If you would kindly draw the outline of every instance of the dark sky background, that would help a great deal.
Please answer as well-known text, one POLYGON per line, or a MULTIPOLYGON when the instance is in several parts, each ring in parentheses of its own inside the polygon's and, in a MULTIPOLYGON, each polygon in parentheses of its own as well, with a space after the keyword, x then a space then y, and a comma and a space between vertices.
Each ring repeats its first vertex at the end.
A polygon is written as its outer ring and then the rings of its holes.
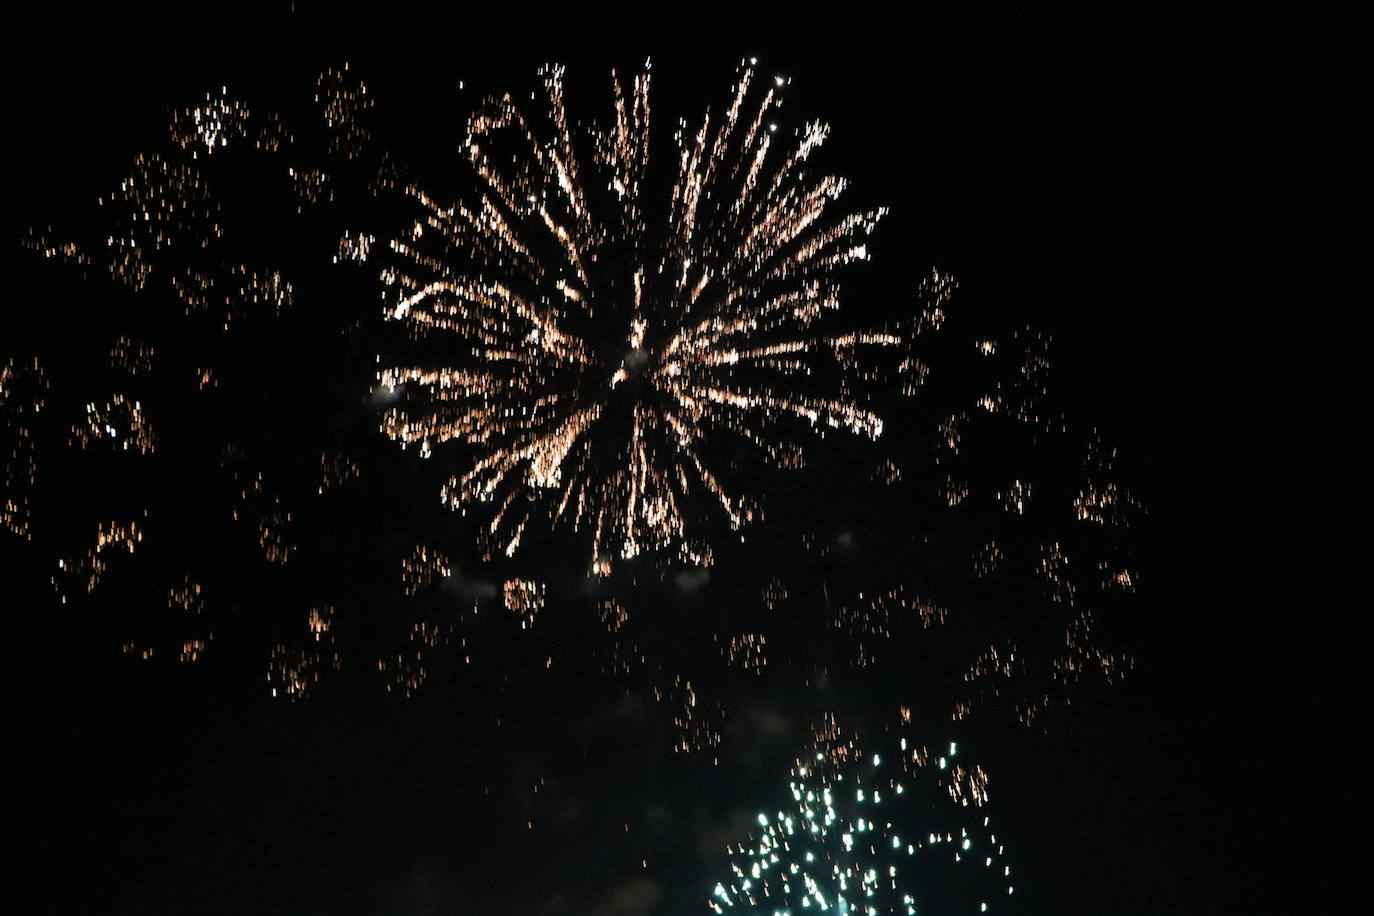
MULTIPOLYGON (((1338 912, 1362 876, 1345 833, 1367 812, 1358 677, 1366 667, 1365 599, 1348 593, 1367 565, 1365 421, 1356 408, 1366 360, 1368 283, 1349 283, 1371 240, 1370 47, 1351 23, 1169 18, 1145 10, 1096 19, 986 18, 974 21, 846 7, 842 24, 789 10, 775 22, 736 23, 683 8, 639 27, 493 11, 427 16, 379 4, 354 14, 302 2, 261 12, 88 14, 56 7, 28 11, 9 32, 4 257, 7 293, 0 358, 91 331, 62 323, 52 270, 18 245, 24 231, 80 212, 117 181, 134 153, 164 139, 166 111, 226 82, 243 97, 304 99, 321 68, 349 60, 378 96, 379 132, 415 171, 443 182, 465 110, 437 87, 528 87, 539 63, 559 60, 594 107, 608 68, 654 57, 658 112, 693 116, 718 97, 744 55, 794 78, 790 104, 835 128, 826 161, 894 213, 875 239, 875 260, 919 274, 934 264, 959 276, 970 305, 1053 332, 1056 377, 1069 413, 1121 448, 1123 476, 1150 509, 1133 542, 1146 581, 1125 628, 1138 668, 1124 684, 1075 706, 1052 731, 992 749, 999 808, 1020 875, 1021 912, 1075 914, 1338 912)), ((546 742, 594 730, 615 711, 555 710, 559 729, 482 730, 457 678, 406 701, 361 688, 286 707, 232 677, 133 674, 111 651, 112 609, 59 610, 46 577, 52 558, 4 533, 6 664, 11 699, 8 896, 16 913, 697 913, 725 863, 704 870, 686 860, 636 873, 626 850, 584 824, 619 818, 615 795, 634 799, 651 850, 680 850, 672 838, 711 835, 747 788, 695 776, 673 757, 649 774, 635 761, 578 763, 546 742), (567 809, 563 844, 516 865, 498 801, 473 800, 490 771, 560 772, 567 809), (657 829, 643 800, 663 796, 675 822, 657 829)), ((782 760, 797 723, 785 701, 765 696, 741 704, 741 753, 782 760)), ((849 299, 885 288, 857 280, 849 299)), ((556 694, 531 690, 530 703, 557 702, 556 694)))

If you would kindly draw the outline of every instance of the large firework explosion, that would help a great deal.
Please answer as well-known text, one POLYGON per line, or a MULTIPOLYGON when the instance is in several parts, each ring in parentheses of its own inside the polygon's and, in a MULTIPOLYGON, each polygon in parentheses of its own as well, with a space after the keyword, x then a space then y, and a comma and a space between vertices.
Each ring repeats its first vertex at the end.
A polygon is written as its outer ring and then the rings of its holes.
POLYGON ((470 201, 446 205, 411 187, 424 216, 392 248, 404 261, 385 276, 397 289, 389 315, 422 336, 437 332, 448 366, 385 368, 379 380, 390 389, 412 383, 423 395, 388 413, 384 429, 394 439, 423 449, 451 440, 467 446, 471 457, 443 488, 443 500, 455 509, 494 503, 487 529, 498 548, 512 555, 535 512, 591 533, 593 571, 608 574, 613 560, 674 546, 696 563, 709 563, 710 548, 692 529, 703 499, 716 504, 735 529, 752 519, 759 499, 728 483, 713 458, 743 443, 764 462, 786 465, 800 461, 791 423, 879 436, 883 421, 842 389, 813 395, 820 362, 853 361, 855 349, 903 343, 895 333, 826 332, 817 319, 839 307, 838 270, 867 256, 865 242, 882 210, 833 216, 826 212, 845 188, 845 180, 806 169, 829 130, 819 122, 779 135, 776 120, 785 78, 775 77, 754 102, 750 91, 759 78, 751 63, 741 68, 729 104, 675 130, 675 178, 661 200, 651 165, 650 71, 626 81, 613 75, 613 116, 607 123, 582 125, 567 112, 561 67, 542 72, 545 98, 528 118, 508 95, 486 99, 468 122, 465 150, 479 182, 470 201))

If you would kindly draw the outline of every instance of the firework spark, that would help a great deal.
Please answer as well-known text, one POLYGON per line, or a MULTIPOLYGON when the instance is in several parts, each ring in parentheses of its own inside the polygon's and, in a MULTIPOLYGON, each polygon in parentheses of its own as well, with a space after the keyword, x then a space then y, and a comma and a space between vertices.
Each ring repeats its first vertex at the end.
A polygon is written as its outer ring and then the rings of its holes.
POLYGON ((926 912, 988 912, 1014 892, 1010 867, 1002 862, 1004 851, 984 812, 988 799, 988 777, 981 767, 963 763, 956 741, 931 749, 899 736, 883 753, 871 753, 853 737, 846 738, 828 716, 809 750, 793 763, 785 806, 757 814, 756 837, 729 848, 732 878, 716 884, 708 905, 717 914, 732 910, 785 915, 807 909, 872 916, 926 912), (953 867, 952 879, 933 878, 932 864, 942 861, 953 867))
POLYGON ((793 425, 878 437, 883 421, 841 386, 814 394, 827 361, 850 369, 856 348, 894 346, 906 340, 896 333, 823 330, 825 313, 839 308, 839 269, 868 257, 866 241, 884 210, 830 214, 847 182, 805 168, 829 132, 825 124, 809 122, 785 143, 773 121, 786 79, 775 78, 756 96, 757 71, 745 63, 725 109, 707 112, 697 129, 680 122, 676 135, 676 174, 667 195, 655 195, 650 166, 650 74, 647 68, 627 83, 613 73, 613 116, 608 123, 583 126, 569 119, 560 67, 542 70, 546 108, 529 117, 507 96, 486 99, 469 121, 465 151, 478 179, 477 199, 445 205, 414 186, 408 192, 422 212, 407 236, 390 243, 398 263, 385 274, 392 288, 386 312, 416 337, 442 340, 445 365, 392 366, 378 373, 382 386, 408 389, 406 401, 386 414, 382 428, 393 439, 427 454, 441 442, 466 446, 466 467, 442 488, 442 499, 455 510, 488 504, 487 534, 498 549, 513 555, 534 517, 590 534, 592 568, 604 575, 614 560, 672 546, 702 563, 688 544, 700 493, 737 529, 759 512, 749 494, 733 492, 719 470, 721 441, 748 443, 771 466, 796 467, 801 455, 784 433, 793 425))
POLYGON ((0 525, 19 537, 32 540, 30 495, 36 484, 38 473, 31 425, 34 417, 43 409, 46 380, 37 359, 24 362, 11 358, 0 366, 0 430, 5 446, 0 452, 4 464, 0 476, 3 486, 0 496, 0 525))

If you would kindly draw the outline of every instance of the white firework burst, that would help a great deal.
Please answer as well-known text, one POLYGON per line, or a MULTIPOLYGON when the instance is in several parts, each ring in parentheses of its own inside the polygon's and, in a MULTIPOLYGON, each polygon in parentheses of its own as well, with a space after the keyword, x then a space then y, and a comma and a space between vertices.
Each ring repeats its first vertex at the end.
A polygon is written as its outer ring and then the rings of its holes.
POLYGON ((810 174, 806 165, 829 132, 821 122, 807 123, 785 144, 774 120, 786 80, 778 76, 761 88, 752 62, 742 64, 729 102, 720 113, 708 110, 697 128, 677 126, 675 176, 657 192, 650 168, 650 68, 626 82, 612 72, 613 111, 608 123, 575 123, 565 102, 562 67, 542 70, 545 103, 528 117, 509 95, 488 98, 471 117, 464 149, 477 178, 473 199, 444 204, 414 186, 408 192, 422 212, 405 238, 394 240, 387 314, 436 348, 425 362, 384 368, 378 382, 407 394, 383 419, 385 434, 428 455, 440 443, 452 443, 462 469, 442 489, 442 499, 457 510, 488 503, 487 531, 497 548, 514 555, 532 518, 590 533, 592 568, 604 574, 614 559, 674 546, 690 561, 709 562, 710 546, 692 530, 702 493, 736 529, 757 514, 748 492, 734 492, 720 471, 721 453, 748 442, 766 464, 795 468, 803 455, 788 437, 796 426, 822 435, 829 427, 877 438, 883 421, 832 378, 852 367, 856 348, 902 344, 897 333, 826 329, 825 312, 839 308, 839 269, 868 257, 866 239, 884 212, 881 208, 835 216, 831 211, 847 182, 835 176, 810 174))

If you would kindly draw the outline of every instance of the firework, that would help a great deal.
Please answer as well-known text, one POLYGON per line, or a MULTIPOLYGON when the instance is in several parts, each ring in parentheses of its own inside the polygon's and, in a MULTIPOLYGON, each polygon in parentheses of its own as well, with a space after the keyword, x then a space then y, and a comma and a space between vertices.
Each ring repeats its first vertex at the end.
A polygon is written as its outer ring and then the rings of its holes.
MULTIPOLYGON (((301 642, 292 644, 278 643, 271 651, 267 675, 267 680, 272 696, 299 700, 311 696, 325 673, 342 668, 342 659, 335 645, 333 628, 334 607, 326 605, 310 609, 306 616, 305 630, 308 637, 301 642)), ((407 679, 398 676, 395 680, 404 684, 407 679)), ((384 663, 379 661, 379 668, 386 671, 384 663)), ((392 682, 387 682, 387 689, 391 690, 392 682)))
POLYGON ((0 493, 0 525, 14 534, 27 539, 32 539, 30 494, 36 484, 38 475, 32 426, 35 417, 43 409, 46 381, 37 358, 24 362, 11 358, 0 366, 0 435, 4 436, 3 457, 3 489, 0 493))
POLYGON ((716 914, 728 911, 791 914, 806 910, 879 916, 930 912, 971 913, 995 911, 1015 890, 1002 845, 990 828, 988 778, 980 766, 966 763, 956 741, 932 748, 890 735, 879 753, 842 734, 828 718, 810 749, 795 761, 790 773, 786 804, 758 813, 753 837, 729 849, 732 877, 716 884, 708 904, 716 914))
POLYGON ((212 629, 255 626, 279 696, 308 696, 319 646, 296 647, 270 610, 251 618, 234 607, 277 607, 239 569, 261 562, 301 596, 290 618, 329 596, 317 592, 337 532, 382 511, 383 563, 349 570, 350 591, 404 604, 395 611, 363 600, 340 607, 340 640, 392 638, 365 651, 389 689, 409 696, 451 657, 536 661, 544 671, 587 665, 613 675, 664 713, 675 750, 716 750, 724 698, 745 684, 798 686, 825 675, 948 693, 956 722, 987 706, 1037 724, 1073 682, 1120 676, 1130 658, 1096 646, 1140 576, 1114 541, 1139 508, 1112 468, 1113 452, 1093 442, 1083 475, 1069 475, 1063 457, 1082 447, 1048 405, 1046 335, 983 323, 977 307, 951 307, 958 283, 947 273, 897 271, 903 304, 866 332, 840 306, 840 279, 861 260, 882 210, 841 207, 844 180, 812 171, 828 129, 779 117, 786 82, 743 65, 727 98, 698 121, 651 132, 650 71, 612 77, 607 118, 592 124, 564 102, 563 70, 548 67, 528 106, 504 95, 483 100, 465 126, 470 192, 442 202, 401 173, 366 120, 374 95, 346 66, 317 80, 314 112, 281 117, 220 90, 172 113, 171 143, 140 155, 98 207, 99 223, 69 240, 51 229, 31 232, 26 244, 46 258, 163 307, 133 309, 86 355, 101 367, 93 382, 48 393, 45 372, 66 367, 60 350, 6 363, 0 383, 7 456, 0 523, 28 539, 38 456, 53 479, 76 468, 56 453, 78 448, 94 501, 73 498, 71 533, 50 545, 52 585, 62 599, 142 606, 195 604, 196 614, 155 626, 158 659, 197 658, 212 629), (460 531, 409 510, 431 485, 451 507, 481 520, 480 549, 532 553, 534 529, 570 528, 595 573, 646 551, 657 555, 580 600, 557 563, 478 566, 460 531), (375 413, 359 426, 320 421, 319 406, 366 385, 386 435, 444 466, 411 489, 396 456, 374 451, 375 413), (813 500, 773 500, 744 557, 724 533, 759 519, 761 494, 791 483, 760 468, 808 469, 828 490, 813 500), (132 578, 104 574, 137 543, 138 580, 157 580, 150 605, 132 578), (97 522, 129 528, 119 550, 86 549, 97 522), (244 237, 268 212, 288 227, 278 245, 244 237), (817 445, 831 431, 883 441, 845 453, 817 445), (318 349, 262 347, 275 339, 320 341, 318 349), (690 592, 702 613, 663 614, 690 592), (1042 612, 1004 614, 1034 601, 1042 612), (381 627, 351 625, 372 614, 381 627))
POLYGON ((865 241, 884 211, 831 213, 847 182, 807 171, 808 162, 827 137, 827 126, 810 122, 785 139, 775 119, 786 79, 774 78, 759 92, 753 64, 744 64, 728 104, 675 133, 676 174, 667 193, 657 196, 650 166, 650 71, 612 82, 614 108, 609 122, 585 126, 573 121, 565 105, 562 68, 542 70, 545 107, 529 116, 507 96, 489 98, 470 119, 465 149, 479 188, 473 200, 443 204, 414 186, 408 192, 422 212, 406 236, 394 240, 387 317, 405 324, 414 337, 438 339, 448 355, 440 364, 385 367, 378 380, 390 390, 407 387, 407 398, 384 417, 386 435, 425 454, 447 442, 465 465, 442 489, 443 502, 458 510, 487 506, 486 529, 497 549, 514 555, 530 522, 537 518, 590 534, 592 569, 606 574, 613 560, 673 546, 700 560, 687 543, 704 497, 737 529, 759 512, 751 495, 732 490, 716 456, 727 446, 744 443, 767 465, 796 468, 804 459, 788 437, 796 425, 822 436, 830 428, 877 438, 883 421, 844 389, 812 391, 825 363, 852 369, 856 348, 901 345, 900 334, 830 329, 824 315, 839 308, 839 270, 869 256, 865 241))
POLYGON ((94 547, 74 559, 60 559, 57 563, 57 571, 50 580, 64 605, 72 594, 94 592, 109 566, 108 554, 134 553, 143 536, 140 524, 137 520, 126 523, 113 522, 98 524, 94 547))

